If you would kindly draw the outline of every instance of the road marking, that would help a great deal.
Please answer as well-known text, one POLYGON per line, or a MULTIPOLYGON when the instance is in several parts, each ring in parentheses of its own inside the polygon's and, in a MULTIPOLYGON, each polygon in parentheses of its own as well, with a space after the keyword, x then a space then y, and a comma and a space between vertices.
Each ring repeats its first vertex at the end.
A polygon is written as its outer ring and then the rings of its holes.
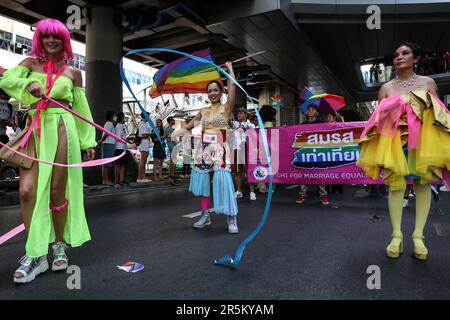
POLYGON ((293 189, 299 187, 299 185, 291 185, 285 188, 287 190, 293 189))
POLYGON ((202 213, 202 211, 198 211, 190 214, 183 215, 182 217, 188 218, 192 218, 190 219, 200 216, 202 213))
POLYGON ((448 236, 450 233, 450 226, 449 224, 437 223, 433 223, 433 225, 438 236, 448 236))
MULTIPOLYGON (((201 213, 204 211, 199 211, 189 214, 183 215, 182 217, 188 218, 192 218, 191 219, 199 216, 203 214, 201 213)), ((213 213, 215 212, 214 208, 210 208, 208 211, 209 213, 213 213)))

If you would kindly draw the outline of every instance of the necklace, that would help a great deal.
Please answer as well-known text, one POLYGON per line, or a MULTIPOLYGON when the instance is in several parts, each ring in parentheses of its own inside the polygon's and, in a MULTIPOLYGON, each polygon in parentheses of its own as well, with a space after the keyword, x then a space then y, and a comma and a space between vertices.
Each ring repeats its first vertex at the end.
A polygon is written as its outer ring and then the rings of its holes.
POLYGON ((406 89, 406 87, 414 85, 416 78, 417 80, 417 76, 414 72, 413 75, 411 79, 407 80, 400 80, 397 75, 395 79, 399 85, 405 87, 406 89))

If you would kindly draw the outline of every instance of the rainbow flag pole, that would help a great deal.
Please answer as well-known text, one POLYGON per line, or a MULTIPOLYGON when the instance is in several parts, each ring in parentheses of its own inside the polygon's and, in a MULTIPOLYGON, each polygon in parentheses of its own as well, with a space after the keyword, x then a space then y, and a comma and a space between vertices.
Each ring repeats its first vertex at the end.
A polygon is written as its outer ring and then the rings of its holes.
MULTIPOLYGON (((243 60, 245 60, 254 56, 265 53, 267 51, 261 51, 254 53, 238 59, 231 61, 231 63, 234 63, 239 62, 243 60)), ((205 72, 210 70, 214 70, 216 68, 212 67, 208 69, 207 69, 201 72, 205 72)), ((219 66, 224 68, 225 64, 223 64, 219 66)), ((198 73, 193 73, 196 74, 198 73)))

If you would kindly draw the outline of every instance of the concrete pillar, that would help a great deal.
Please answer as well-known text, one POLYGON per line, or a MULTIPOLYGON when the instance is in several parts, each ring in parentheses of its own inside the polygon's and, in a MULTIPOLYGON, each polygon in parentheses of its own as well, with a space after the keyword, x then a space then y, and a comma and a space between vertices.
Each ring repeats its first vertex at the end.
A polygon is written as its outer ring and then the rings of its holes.
POLYGON ((266 88, 268 87, 260 89, 258 98, 259 100, 259 107, 266 104, 270 104, 270 96, 271 92, 270 88, 266 88))
MULTIPOLYGON (((92 114, 95 122, 103 126, 105 119, 106 112, 110 110, 118 112, 123 110, 122 103, 122 84, 119 71, 119 65, 122 54, 122 34, 121 13, 118 9, 108 6, 89 6, 87 10, 86 33, 86 93, 91 109, 92 114)), ((83 172, 84 176, 84 183, 91 185, 97 185, 101 183, 101 167, 84 168, 83 172)), ((129 161, 130 155, 126 154, 127 159, 126 181, 135 181, 137 174, 137 167, 133 163, 129 161)), ((110 180, 114 179, 112 170, 109 170, 110 180)), ((97 138, 101 136, 101 131, 97 130, 97 138)), ((100 147, 97 150, 98 157, 100 154, 100 147)))
POLYGON ((122 110, 122 84, 119 71, 119 65, 122 54, 122 35, 121 14, 120 10, 111 6, 90 6, 88 9, 86 29, 86 92, 91 108, 95 123, 103 124, 106 112, 110 110, 118 112, 122 110))
POLYGON ((299 102, 298 94, 288 87, 282 85, 280 89, 280 94, 284 99, 284 105, 281 111, 281 115, 280 119, 281 121, 281 125, 296 125, 300 123, 300 113, 298 108, 299 102))

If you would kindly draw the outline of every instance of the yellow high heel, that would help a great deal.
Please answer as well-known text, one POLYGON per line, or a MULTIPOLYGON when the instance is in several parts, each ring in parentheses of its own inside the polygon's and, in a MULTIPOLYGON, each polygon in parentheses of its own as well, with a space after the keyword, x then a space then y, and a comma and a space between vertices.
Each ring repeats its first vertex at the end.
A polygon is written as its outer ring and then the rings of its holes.
POLYGON ((424 238, 423 236, 419 237, 413 236, 412 239, 413 239, 414 247, 414 255, 416 259, 423 261, 427 260, 428 254, 428 250, 425 246, 424 242, 424 238))
POLYGON ((401 236, 392 236, 392 239, 390 243, 387 247, 386 249, 386 253, 387 257, 392 258, 398 258, 403 251, 403 237, 401 236))

